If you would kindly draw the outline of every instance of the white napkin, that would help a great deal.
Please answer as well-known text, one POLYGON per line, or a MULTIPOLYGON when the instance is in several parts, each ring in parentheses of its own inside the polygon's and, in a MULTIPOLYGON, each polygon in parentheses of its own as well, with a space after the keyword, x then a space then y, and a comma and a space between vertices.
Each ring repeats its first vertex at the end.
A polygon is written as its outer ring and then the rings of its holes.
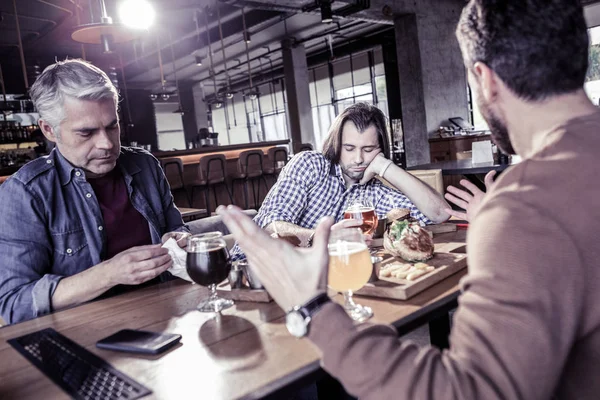
POLYGON ((491 141, 486 141, 472 142, 472 164, 482 163, 486 163, 493 162, 492 146, 491 141))
POLYGON ((168 252, 171 257, 173 261, 173 266, 167 270, 172 274, 180 278, 194 283, 192 279, 189 276, 186 269, 186 264, 187 252, 179 246, 174 238, 169 238, 161 247, 168 249, 168 252))

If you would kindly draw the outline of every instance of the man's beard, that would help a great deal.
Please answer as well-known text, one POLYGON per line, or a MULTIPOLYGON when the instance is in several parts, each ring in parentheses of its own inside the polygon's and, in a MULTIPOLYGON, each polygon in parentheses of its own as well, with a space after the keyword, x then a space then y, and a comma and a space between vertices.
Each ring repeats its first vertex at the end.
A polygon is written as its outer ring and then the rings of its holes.
POLYGON ((341 169, 342 169, 342 173, 352 180, 358 181, 362 180, 365 171, 359 172, 354 172, 349 169, 357 167, 363 167, 363 165, 355 165, 347 166, 340 163, 341 169))
POLYGON ((509 135, 506 125, 496 116, 487 103, 485 103, 482 95, 478 92, 477 99, 477 104, 482 116, 486 121, 491 132, 491 139, 503 153, 512 155, 516 154, 509 135))

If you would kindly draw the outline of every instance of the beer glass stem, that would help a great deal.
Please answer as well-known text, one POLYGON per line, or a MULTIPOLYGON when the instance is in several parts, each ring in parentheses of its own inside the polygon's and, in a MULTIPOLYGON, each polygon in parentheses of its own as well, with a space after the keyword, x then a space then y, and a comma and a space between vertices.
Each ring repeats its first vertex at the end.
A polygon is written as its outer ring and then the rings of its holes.
POLYGON ((218 299, 216 287, 216 284, 211 284, 209 285, 210 295, 208 301, 209 303, 214 304, 217 299, 218 299))
POLYGON ((370 307, 366 307, 355 303, 353 300, 353 292, 349 290, 343 293, 344 297, 344 307, 349 316, 354 320, 358 322, 362 322, 365 321, 373 316, 373 313, 370 307))
POLYGON ((355 302, 354 304, 353 297, 353 292, 349 290, 344 292, 344 308, 349 311, 355 310, 357 306, 355 302))

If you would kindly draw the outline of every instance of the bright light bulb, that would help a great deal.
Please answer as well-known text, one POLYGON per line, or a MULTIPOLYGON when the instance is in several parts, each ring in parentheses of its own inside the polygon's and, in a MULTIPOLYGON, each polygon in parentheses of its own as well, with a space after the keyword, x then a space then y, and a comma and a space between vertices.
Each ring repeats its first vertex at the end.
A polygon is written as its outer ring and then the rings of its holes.
POLYGON ((148 29, 154 21, 155 15, 154 7, 146 0, 126 0, 119 6, 119 15, 122 23, 129 27, 137 29, 148 29))
POLYGON ((162 93, 164 94, 161 94, 161 99, 165 101, 167 101, 170 97, 170 95, 166 93, 162 93))
POLYGON ((157 99, 158 96, 156 94, 152 93, 153 94, 149 94, 151 95, 149 96, 152 101, 153 99, 153 101, 157 99))

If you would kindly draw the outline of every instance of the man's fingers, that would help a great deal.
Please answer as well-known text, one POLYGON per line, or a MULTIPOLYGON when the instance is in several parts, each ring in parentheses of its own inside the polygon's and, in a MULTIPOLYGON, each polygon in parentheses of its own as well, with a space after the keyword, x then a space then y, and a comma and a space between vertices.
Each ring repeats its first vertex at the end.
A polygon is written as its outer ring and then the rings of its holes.
POLYGON ((457 188, 453 186, 448 186, 447 191, 448 192, 468 202, 470 202, 473 198, 473 196, 469 193, 464 190, 457 188))
POLYGON ((251 252, 256 253, 260 252, 260 249, 255 247, 254 243, 264 243, 274 239, 273 239, 250 218, 242 212, 238 207, 232 206, 220 207, 217 209, 217 213, 222 216, 224 222, 246 255, 251 252))
POLYGON ((338 222, 331 226, 330 230, 337 230, 356 227, 360 227, 363 223, 363 221, 358 219, 345 219, 343 220, 338 222))
POLYGON ((127 253, 132 261, 140 261, 147 260, 166 255, 168 255, 168 249, 160 247, 162 245, 151 245, 147 246, 143 246, 135 247, 127 251, 119 254, 127 253))
POLYGON ((450 193, 446 193, 444 196, 447 200, 455 204, 459 207, 465 209, 467 208, 468 204, 467 202, 460 199, 450 193))
POLYGON ((460 181, 460 184, 467 189, 474 195, 476 195, 484 193, 484 192, 479 189, 476 185, 469 181, 465 179, 464 179, 460 181))
POLYGON ((485 175, 484 181, 486 188, 486 190, 489 191, 494 182, 494 177, 496 176, 497 172, 494 170, 493 170, 489 172, 485 175))
POLYGON ((326 251, 330 233, 333 223, 333 218, 329 217, 324 217, 326 218, 322 218, 317 227, 315 233, 313 240, 313 248, 317 249, 317 251, 326 251))

